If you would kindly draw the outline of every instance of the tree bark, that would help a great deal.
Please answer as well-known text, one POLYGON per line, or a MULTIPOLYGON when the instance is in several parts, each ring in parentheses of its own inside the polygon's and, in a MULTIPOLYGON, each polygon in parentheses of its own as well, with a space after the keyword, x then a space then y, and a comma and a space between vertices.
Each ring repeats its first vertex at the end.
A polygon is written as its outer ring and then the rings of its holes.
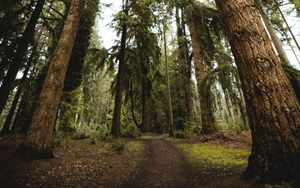
POLYGON ((74 91, 78 90, 82 82, 82 70, 84 63, 84 59, 90 43, 90 38, 92 30, 95 20, 97 7, 94 5, 98 4, 98 0, 95 0, 86 2, 86 6, 84 9, 80 20, 79 27, 74 45, 70 59, 70 61, 66 75, 66 80, 65 78, 63 93, 60 105, 59 130, 66 132, 71 132, 75 130, 74 125, 75 127, 76 121, 75 123, 76 115, 78 110, 79 102, 78 97, 74 96, 74 91))
POLYGON ((300 107, 290 83, 284 72, 279 60, 273 50, 271 42, 260 19, 258 10, 255 8, 253 0, 216 0, 217 5, 222 15, 222 18, 228 39, 229 39, 239 72, 246 104, 247 110, 249 116, 253 142, 252 149, 247 169, 245 173, 245 178, 256 179, 268 182, 296 180, 299 178, 300 170, 300 107))
MULTIPOLYGON (((150 131, 149 116, 149 107, 148 96, 148 84, 146 78, 144 78, 142 82, 142 132, 148 132, 150 131)), ((144 77, 147 77, 147 73, 144 73, 144 77)))
POLYGON ((200 102, 201 116, 202 125, 202 129, 201 133, 204 134, 208 134, 213 133, 217 131, 217 129, 212 109, 211 104, 212 101, 208 101, 206 93, 210 91, 206 91, 205 82, 204 84, 205 76, 205 68, 201 51, 200 39, 198 37, 197 27, 194 20, 193 11, 193 6, 191 2, 190 2, 187 8, 187 15, 188 17, 187 22, 189 27, 192 43, 194 62, 195 73, 197 84, 199 98, 200 102))
POLYGON ((5 106, 10 93, 13 88, 15 79, 21 65, 23 61, 23 57, 25 56, 28 47, 33 38, 34 32, 39 18, 44 6, 45 0, 38 0, 37 3, 28 23, 22 36, 17 47, 16 52, 10 65, 6 75, 3 80, 0 90, 0 116, 5 106))
POLYGON ((33 116, 31 126, 27 135, 24 141, 17 150, 16 153, 21 156, 37 158, 46 158, 53 157, 52 146, 52 135, 55 124, 57 113, 58 108, 68 65, 74 43, 77 32, 81 14, 81 10, 85 0, 73 0, 72 4, 59 41, 57 46, 52 57, 46 79, 39 97, 36 110, 33 116))
POLYGON ((130 84, 130 94, 131 108, 131 112, 133 120, 135 124, 138 128, 141 128, 141 124, 138 122, 136 115, 135 117, 135 109, 134 111, 135 106, 134 102, 133 89, 133 84, 131 79, 130 84))
POLYGON ((121 47, 119 55, 119 65, 117 77, 116 88, 115 100, 114 111, 112 126, 111 132, 113 136, 118 137, 120 136, 120 125, 121 117, 122 99, 122 95, 123 89, 122 84, 122 80, 124 76, 125 68, 125 55, 126 45, 127 31, 127 27, 125 23, 122 27, 121 46, 121 47))

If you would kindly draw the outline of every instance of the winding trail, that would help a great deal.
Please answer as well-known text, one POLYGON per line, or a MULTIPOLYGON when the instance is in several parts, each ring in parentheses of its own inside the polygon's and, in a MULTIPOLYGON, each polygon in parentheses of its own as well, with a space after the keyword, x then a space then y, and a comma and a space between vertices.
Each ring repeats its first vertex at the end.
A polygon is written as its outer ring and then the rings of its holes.
POLYGON ((145 159, 138 172, 137 175, 127 182, 129 183, 123 187, 130 188, 128 187, 135 188, 160 188, 164 187, 173 188, 194 187, 192 184, 192 180, 193 176, 192 169, 190 165, 182 153, 170 143, 164 140, 164 136, 155 136, 145 140, 146 148, 145 159))

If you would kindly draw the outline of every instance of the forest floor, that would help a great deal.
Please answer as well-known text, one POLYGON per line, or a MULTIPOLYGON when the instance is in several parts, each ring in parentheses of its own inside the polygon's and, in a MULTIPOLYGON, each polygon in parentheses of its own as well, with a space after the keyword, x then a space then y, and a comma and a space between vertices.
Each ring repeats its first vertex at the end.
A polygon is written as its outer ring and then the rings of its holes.
POLYGON ((254 184, 240 179, 243 170, 245 169, 250 146, 251 139, 248 133, 244 133, 235 135, 225 134, 220 134, 209 136, 205 136, 189 139, 171 139, 164 135, 147 134, 138 139, 124 139, 116 141, 96 141, 89 139, 78 140, 64 139, 60 146, 55 149, 55 158, 44 160, 22 159, 14 156, 13 153, 22 138, 5 137, 0 139, 0 187, 94 187, 122 187, 129 188, 141 187, 145 188, 150 187, 174 187, 182 188, 205 187, 263 187, 262 185, 254 184))

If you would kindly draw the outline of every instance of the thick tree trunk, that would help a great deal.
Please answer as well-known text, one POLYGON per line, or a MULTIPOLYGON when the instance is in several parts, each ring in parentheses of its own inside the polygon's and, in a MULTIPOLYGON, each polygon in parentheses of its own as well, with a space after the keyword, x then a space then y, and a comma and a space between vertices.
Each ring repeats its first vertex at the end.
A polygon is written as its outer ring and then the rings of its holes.
POLYGON ((205 75, 205 68, 201 51, 200 39, 198 37, 197 27, 194 20, 193 11, 193 5, 190 3, 187 8, 187 13, 188 17, 187 21, 191 35, 193 52, 194 62, 195 73, 196 77, 198 92, 200 103, 201 114, 202 128, 202 133, 204 134, 208 134, 213 133, 217 131, 215 120, 214 118, 212 109, 211 104, 212 101, 207 101, 207 95, 206 93, 210 91, 204 91, 208 88, 206 88, 204 83, 205 75))
POLYGON ((280 59, 283 63, 287 63, 287 64, 291 65, 291 64, 282 46, 283 46, 281 42, 277 36, 272 24, 268 16, 264 10, 260 0, 255 0, 255 5, 257 9, 258 9, 263 20, 270 36, 273 43, 280 59))
POLYGON ((181 70, 183 77, 184 82, 183 83, 183 88, 185 96, 185 105, 186 121, 189 126, 193 121, 193 106, 192 102, 193 102, 192 98, 191 83, 191 61, 189 60, 188 53, 188 49, 186 36, 185 31, 185 21, 182 1, 180 1, 180 7, 177 3, 176 8, 176 20, 177 30, 178 50, 178 61, 181 66, 181 70), (181 17, 179 14, 179 9, 181 9, 181 17))
POLYGON ((10 65, 6 75, 3 80, 0 90, 0 116, 5 106, 10 93, 13 88, 15 79, 21 65, 23 61, 23 57, 25 56, 28 47, 33 38, 34 33, 35 29, 37 23, 44 6, 45 0, 38 0, 37 3, 28 23, 22 36, 17 47, 16 52, 10 65))
POLYGON ((113 136, 118 137, 120 136, 120 124, 121 118, 122 98, 122 93, 123 89, 122 84, 122 80, 124 76, 125 68, 125 54, 126 46, 127 30, 127 26, 125 25, 124 24, 122 30, 121 43, 121 47, 119 55, 119 65, 117 77, 116 88, 115 100, 114 109, 114 113, 113 117, 112 128, 111 132, 113 136))
POLYGON ((39 96, 41 92, 43 84, 44 83, 48 67, 49 66, 44 66, 35 80, 32 76, 29 80, 31 81, 26 86, 26 90, 25 90, 21 100, 19 106, 17 113, 12 126, 11 131, 13 133, 27 133, 31 123, 33 114, 36 108, 36 104, 39 96))
POLYGON ((168 109, 168 122, 169 136, 172 137, 174 136, 174 127, 173 114, 172 101, 170 85, 169 72, 168 62, 167 47, 166 31, 166 27, 165 24, 167 23, 164 23, 163 28, 164 46, 164 51, 165 65, 166 79, 167 91, 168 109))
POLYGON ((250 121, 250 126, 252 133, 253 142, 252 147, 252 152, 249 158, 249 163, 245 174, 247 178, 256 178, 265 181, 272 181, 295 180, 299 179, 300 169, 300 107, 293 90, 272 47, 271 43, 261 21, 253 0, 216 0, 217 5, 222 15, 223 22, 228 38, 230 42, 239 72, 248 113, 250 121))
POLYGON ((66 78, 64 84, 63 95, 62 100, 60 104, 60 110, 61 108, 59 120, 59 129, 64 132, 74 131, 75 122, 76 116, 78 109, 79 104, 79 100, 77 96, 74 96, 74 91, 78 90, 82 82, 82 70, 84 62, 85 55, 90 43, 89 44, 90 37, 95 20, 97 7, 94 5, 98 4, 98 0, 91 1, 87 1, 86 6, 83 10, 83 12, 80 20, 79 27, 74 45, 70 59, 70 61, 66 75, 66 78))
POLYGON ((38 101, 37 107, 32 119, 32 123, 29 131, 24 141, 18 149, 17 148, 16 154, 23 156, 31 157, 44 158, 53 157, 52 148, 52 135, 55 124, 57 113, 59 103, 63 88, 64 81, 69 61, 77 32, 80 19, 80 15, 84 0, 73 0, 67 19, 65 23, 64 28, 57 46, 52 57, 46 79, 42 89, 41 94, 38 101))

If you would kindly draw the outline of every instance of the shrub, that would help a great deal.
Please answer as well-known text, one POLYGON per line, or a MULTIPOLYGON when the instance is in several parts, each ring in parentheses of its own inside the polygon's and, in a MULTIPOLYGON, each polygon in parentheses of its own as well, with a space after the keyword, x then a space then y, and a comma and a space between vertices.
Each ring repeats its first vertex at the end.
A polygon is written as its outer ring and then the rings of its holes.
POLYGON ((78 134, 78 132, 74 134, 71 138, 71 139, 76 140, 80 140, 89 138, 91 137, 84 132, 79 132, 78 134))
POLYGON ((141 136, 141 132, 140 131, 135 124, 128 124, 127 126, 121 129, 121 133, 123 137, 128 138, 136 138, 140 136, 141 136))
POLYGON ((185 138, 185 134, 183 130, 176 130, 174 134, 175 138, 185 138))
POLYGON ((95 145, 97 142, 97 138, 94 136, 90 138, 90 143, 91 145, 95 145))
POLYGON ((195 130, 191 127, 191 128, 183 130, 176 130, 174 134, 175 138, 190 138, 196 135, 196 134, 195 130))
POLYGON ((121 141, 117 141, 113 142, 111 146, 111 150, 113 153, 122 154, 124 152, 125 148, 125 143, 121 141))
POLYGON ((110 134, 110 129, 106 126, 100 126, 96 128, 97 132, 97 137, 102 140, 108 140, 108 141, 112 139, 111 135, 110 134))
POLYGON ((61 146, 62 140, 63 139, 61 134, 60 133, 56 133, 53 135, 52 142, 52 147, 55 147, 53 148, 61 146))

